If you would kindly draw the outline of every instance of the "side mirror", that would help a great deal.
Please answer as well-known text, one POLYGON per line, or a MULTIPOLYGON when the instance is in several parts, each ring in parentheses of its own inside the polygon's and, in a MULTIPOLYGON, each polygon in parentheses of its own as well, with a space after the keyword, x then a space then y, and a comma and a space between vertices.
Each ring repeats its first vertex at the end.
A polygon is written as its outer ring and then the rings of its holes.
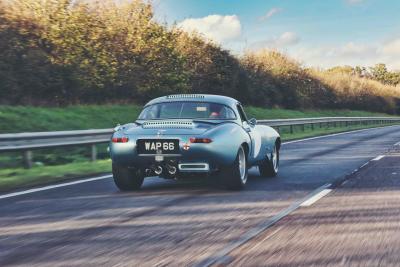
POLYGON ((248 119, 250 120, 248 121, 251 126, 253 126, 257 125, 257 120, 254 118, 250 118, 252 119, 248 119))

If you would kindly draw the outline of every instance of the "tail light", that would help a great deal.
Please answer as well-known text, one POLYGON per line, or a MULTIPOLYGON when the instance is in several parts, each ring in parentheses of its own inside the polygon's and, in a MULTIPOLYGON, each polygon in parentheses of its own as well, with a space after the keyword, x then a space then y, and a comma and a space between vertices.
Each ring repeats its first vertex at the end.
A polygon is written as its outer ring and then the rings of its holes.
POLYGON ((129 140, 129 138, 127 137, 113 137, 112 140, 113 143, 127 143, 129 140))
POLYGON ((212 141, 212 139, 208 138, 191 138, 189 139, 190 143, 211 143, 212 141))

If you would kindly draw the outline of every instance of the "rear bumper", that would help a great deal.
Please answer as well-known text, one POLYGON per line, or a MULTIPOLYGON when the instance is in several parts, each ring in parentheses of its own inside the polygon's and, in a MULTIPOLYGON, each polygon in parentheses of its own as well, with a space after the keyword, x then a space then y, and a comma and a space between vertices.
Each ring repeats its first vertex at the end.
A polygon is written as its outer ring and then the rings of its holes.
POLYGON ((110 152, 112 161, 117 164, 139 167, 142 168, 149 165, 158 163, 156 159, 157 156, 163 156, 163 161, 166 162, 175 161, 177 168, 179 164, 199 164, 196 166, 182 166, 182 172, 209 172, 220 166, 227 166, 233 163, 235 159, 237 149, 230 144, 221 143, 217 140, 216 140, 209 144, 205 144, 189 143, 189 141, 181 137, 179 145, 180 147, 179 154, 175 155, 142 155, 137 153, 136 141, 131 139, 128 143, 110 143, 110 152), (187 149, 184 149, 185 146, 191 146, 187 149))

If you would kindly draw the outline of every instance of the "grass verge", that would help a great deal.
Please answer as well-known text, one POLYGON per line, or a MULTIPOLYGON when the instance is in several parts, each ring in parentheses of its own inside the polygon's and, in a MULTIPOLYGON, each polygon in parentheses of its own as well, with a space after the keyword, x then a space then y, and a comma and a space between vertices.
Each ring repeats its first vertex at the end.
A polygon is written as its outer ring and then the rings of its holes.
POLYGON ((0 169, 0 191, 4 192, 29 187, 59 182, 65 180, 86 176, 89 176, 104 173, 111 173, 111 160, 99 160, 95 162, 86 162, 72 163, 54 166, 36 166, 30 169, 17 168, 9 169, 0 169))
MULTIPOLYGON (((19 106, 0 106, 0 133, 28 132, 47 131, 111 128, 119 123, 122 124, 134 121, 137 117, 141 109, 140 105, 85 105, 80 106, 70 106, 61 108, 41 107, 19 106)), ((338 116, 388 116, 387 114, 362 111, 338 110, 293 110, 274 108, 266 108, 254 107, 248 106, 246 111, 249 118, 253 117, 257 119, 275 119, 294 118, 315 117, 338 116)))

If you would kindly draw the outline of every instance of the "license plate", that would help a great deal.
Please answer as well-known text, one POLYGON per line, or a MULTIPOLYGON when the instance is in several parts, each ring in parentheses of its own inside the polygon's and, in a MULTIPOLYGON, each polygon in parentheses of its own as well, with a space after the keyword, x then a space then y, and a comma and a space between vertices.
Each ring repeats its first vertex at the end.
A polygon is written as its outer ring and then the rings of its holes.
POLYGON ((166 140, 160 139, 140 139, 137 141, 137 145, 138 153, 141 154, 153 154, 157 155, 172 154, 179 154, 179 140, 173 139, 166 140))

